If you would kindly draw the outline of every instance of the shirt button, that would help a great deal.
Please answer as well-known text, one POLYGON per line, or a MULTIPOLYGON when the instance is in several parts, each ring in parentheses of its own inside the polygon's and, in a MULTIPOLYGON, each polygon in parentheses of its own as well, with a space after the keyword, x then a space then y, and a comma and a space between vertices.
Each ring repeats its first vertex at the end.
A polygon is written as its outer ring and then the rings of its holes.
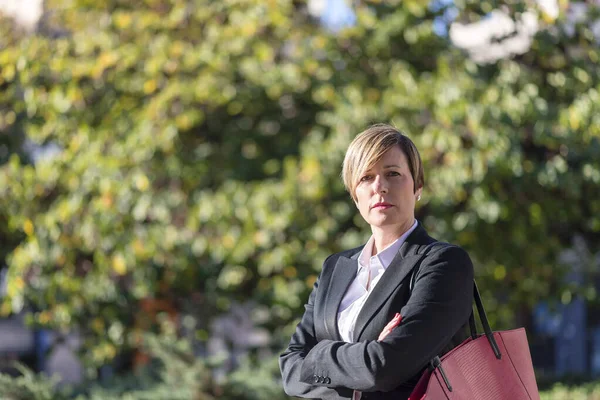
POLYGON ((313 383, 319 383, 319 377, 316 375, 314 375, 313 378, 313 383))
POLYGON ((328 377, 327 376, 324 380, 325 385, 326 384, 330 384, 331 382, 330 378, 328 377))

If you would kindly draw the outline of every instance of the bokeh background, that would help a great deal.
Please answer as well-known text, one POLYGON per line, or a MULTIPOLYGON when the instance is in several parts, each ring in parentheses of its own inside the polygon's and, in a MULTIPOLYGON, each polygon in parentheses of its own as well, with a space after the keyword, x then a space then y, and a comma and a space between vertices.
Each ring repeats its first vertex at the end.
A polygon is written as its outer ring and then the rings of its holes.
POLYGON ((493 328, 526 327, 538 380, 544 399, 600 399, 600 305, 598 300, 600 253, 600 14, 598 1, 540 0, 514 1, 434 0, 429 1, 259 0, 0 0, 0 350, 0 397, 4 399, 283 399, 276 357, 289 339, 324 259, 331 253, 362 244, 370 234, 344 189, 339 175, 344 152, 351 139, 373 122, 391 122, 417 142, 425 165, 426 184, 416 215, 434 237, 464 246, 471 255, 493 328))

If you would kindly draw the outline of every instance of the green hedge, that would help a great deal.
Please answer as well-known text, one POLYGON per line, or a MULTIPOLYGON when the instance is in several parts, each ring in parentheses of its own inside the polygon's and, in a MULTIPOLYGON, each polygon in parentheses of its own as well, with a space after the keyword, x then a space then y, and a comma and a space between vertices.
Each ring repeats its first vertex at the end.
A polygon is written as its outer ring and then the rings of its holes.
POLYGON ((148 400, 191 400, 233 399, 240 400, 274 400, 287 398, 278 382, 279 370, 276 357, 259 363, 258 368, 246 360, 242 360, 234 372, 220 379, 212 372, 221 365, 222 359, 202 358, 195 355, 189 341, 177 339, 169 335, 147 335, 143 340, 143 348, 150 357, 150 362, 134 371, 116 375, 104 381, 88 380, 77 386, 67 386, 59 387, 57 377, 48 378, 45 374, 37 374, 24 366, 18 365, 22 376, 14 377, 0 373, 0 399, 7 400, 148 400))
POLYGON ((548 390, 540 393, 541 395, 541 400, 600 400, 600 382, 594 382, 581 385, 582 386, 569 386, 558 383, 548 390))
MULTIPOLYGON (((277 366, 271 363, 258 370, 251 368, 241 368, 220 385, 213 385, 209 393, 202 389, 202 384, 195 381, 194 377, 203 376, 206 384, 205 370, 198 362, 183 375, 178 375, 176 371, 181 372, 181 369, 170 370, 166 364, 162 365, 158 374, 150 368, 137 376, 120 377, 103 385, 95 384, 82 390, 82 388, 56 388, 56 381, 22 368, 23 376, 16 377, 0 374, 0 398, 7 400, 65 400, 69 399, 80 400, 129 400, 180 399, 211 400, 217 398, 227 400, 284 400, 288 398, 283 392, 278 382, 272 374, 277 366)), ((550 389, 540 392, 541 400, 600 400, 600 383, 594 382, 572 387, 558 382, 550 389)), ((171 363, 175 358, 169 356, 171 363)))
MULTIPOLYGON (((19 366, 22 375, 18 377, 0 374, 0 398, 6 400, 156 400, 162 399, 181 400, 210 400, 214 399, 233 400, 283 400, 288 398, 282 390, 277 359, 273 357, 263 357, 255 356, 254 360, 243 359, 232 373, 223 375, 215 374, 224 359, 197 357, 189 340, 179 339, 172 333, 164 333, 160 335, 146 335, 142 340, 142 347, 149 356, 150 362, 135 371, 116 375, 112 378, 101 382, 91 380, 74 387, 59 387, 57 377, 49 378, 42 374, 37 374, 25 367, 19 366)), ((573 378, 565 378, 565 383, 556 383, 549 385, 540 380, 540 387, 545 388, 541 393, 541 400, 600 400, 600 382, 588 382, 574 383, 573 378)))

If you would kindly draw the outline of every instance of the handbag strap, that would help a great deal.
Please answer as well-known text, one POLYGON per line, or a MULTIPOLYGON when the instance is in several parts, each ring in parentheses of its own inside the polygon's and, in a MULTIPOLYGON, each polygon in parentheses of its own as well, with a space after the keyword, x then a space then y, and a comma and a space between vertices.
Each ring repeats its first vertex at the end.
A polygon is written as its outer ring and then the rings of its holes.
MULTIPOLYGON (((497 343, 493 335, 493 332, 490 326, 476 282, 473 280, 474 288, 474 298, 479 316, 481 322, 484 330, 484 332, 497 359, 501 359, 501 354, 497 343)), ((472 332, 472 338, 474 331, 476 336, 475 322, 473 316, 473 311, 470 318, 470 325, 472 332)))
MULTIPOLYGON (((501 359, 501 353, 497 343, 493 335, 493 332, 490 326, 478 288, 475 280, 473 280, 473 288, 474 300, 476 307, 484 332, 497 359, 501 359)), ((472 340, 476 339, 478 335, 473 311, 472 310, 469 319, 469 326, 472 340)), ((417 273, 421 264, 419 261, 413 270, 409 286, 409 293, 412 293, 417 273)), ((430 251, 437 242, 433 242, 428 245, 422 254, 424 254, 420 261, 427 256, 430 251)))

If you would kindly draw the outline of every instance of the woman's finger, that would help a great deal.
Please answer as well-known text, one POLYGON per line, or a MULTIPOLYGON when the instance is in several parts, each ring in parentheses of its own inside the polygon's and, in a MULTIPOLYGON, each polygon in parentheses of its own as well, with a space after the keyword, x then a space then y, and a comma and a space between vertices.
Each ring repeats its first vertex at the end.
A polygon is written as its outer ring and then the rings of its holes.
POLYGON ((396 313, 394 317, 384 328, 380 334, 378 338, 378 342, 384 339, 396 326, 398 326, 401 321, 402 317, 399 313, 396 313))

